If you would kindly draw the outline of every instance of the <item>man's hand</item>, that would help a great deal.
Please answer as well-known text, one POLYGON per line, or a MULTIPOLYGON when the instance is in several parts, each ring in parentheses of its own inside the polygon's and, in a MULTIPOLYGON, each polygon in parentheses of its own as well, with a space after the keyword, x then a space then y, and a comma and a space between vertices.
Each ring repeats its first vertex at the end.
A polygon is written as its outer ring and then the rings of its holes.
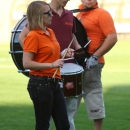
POLYGON ((65 55, 65 57, 69 58, 74 56, 74 49, 72 49, 70 48, 68 49, 68 52, 67 49, 65 49, 61 52, 61 57, 63 57, 65 55), (66 51, 67 51, 67 52, 66 51), (65 54, 66 54, 66 55, 65 54))
POLYGON ((87 70, 88 69, 92 68, 98 64, 98 57, 93 55, 94 56, 92 56, 87 60, 86 65, 87 70))

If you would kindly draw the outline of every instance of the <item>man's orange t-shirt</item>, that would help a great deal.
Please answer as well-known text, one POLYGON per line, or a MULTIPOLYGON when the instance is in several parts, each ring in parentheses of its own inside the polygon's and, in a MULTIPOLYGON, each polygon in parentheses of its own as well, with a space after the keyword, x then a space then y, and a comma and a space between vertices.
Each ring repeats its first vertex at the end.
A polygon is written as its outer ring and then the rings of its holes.
MULTIPOLYGON (((34 61, 41 63, 51 63, 55 61, 60 58, 60 48, 59 43, 58 43, 54 33, 50 28, 47 28, 48 32, 49 30, 50 36, 47 35, 43 32, 45 31, 39 30, 34 30, 30 31, 24 41, 24 52, 31 52, 35 53, 33 58, 33 62, 34 61)), ((48 68, 50 69, 36 70, 30 70, 30 74, 40 76, 48 76, 52 77, 56 69, 57 68, 48 68)), ((61 78, 60 75, 60 69, 58 69, 57 74, 56 72, 55 78, 61 78)))
MULTIPOLYGON (((116 30, 115 29, 113 20, 111 16, 106 10, 99 8, 98 9, 98 5, 97 5, 94 7, 95 9, 84 12, 79 13, 77 16, 77 18, 81 20, 81 22, 83 25, 85 29, 87 34, 91 41, 88 47, 88 53, 91 55, 99 48, 106 38, 108 34, 116 33, 116 30)), ((99 58, 99 63, 104 63, 104 58, 102 57, 99 58)), ((80 5, 79 8, 82 9, 83 9, 83 5, 80 5)))

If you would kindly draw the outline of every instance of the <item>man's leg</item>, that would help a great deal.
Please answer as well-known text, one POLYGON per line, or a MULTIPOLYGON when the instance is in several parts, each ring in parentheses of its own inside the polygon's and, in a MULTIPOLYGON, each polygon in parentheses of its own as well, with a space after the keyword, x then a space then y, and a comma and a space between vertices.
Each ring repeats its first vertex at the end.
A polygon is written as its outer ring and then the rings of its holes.
POLYGON ((94 122, 94 130, 101 130, 103 121, 103 118, 99 119, 95 119, 94 122))
POLYGON ((84 96, 84 99, 88 115, 91 120, 93 120, 94 124, 94 130, 101 130, 103 121, 103 119, 105 116, 105 110, 104 105, 103 98, 102 94, 101 89, 96 89, 94 90, 93 90, 90 92, 89 93, 87 96, 84 96))
POLYGON ((77 110, 78 110, 83 97, 84 93, 83 91, 82 94, 77 97, 77 110))
POLYGON ((69 97, 71 98, 67 97, 65 100, 66 104, 68 117, 70 125, 70 130, 75 130, 74 118, 77 111, 77 97, 69 97))
POLYGON ((99 65, 89 71, 85 72, 84 75, 84 88, 83 88, 85 93, 83 97, 84 97, 84 99, 88 115, 90 119, 94 121, 94 130, 101 130, 102 126, 104 116, 105 118, 105 113, 104 100, 102 88, 101 76, 101 72, 103 65, 104 64, 99 64, 99 65))

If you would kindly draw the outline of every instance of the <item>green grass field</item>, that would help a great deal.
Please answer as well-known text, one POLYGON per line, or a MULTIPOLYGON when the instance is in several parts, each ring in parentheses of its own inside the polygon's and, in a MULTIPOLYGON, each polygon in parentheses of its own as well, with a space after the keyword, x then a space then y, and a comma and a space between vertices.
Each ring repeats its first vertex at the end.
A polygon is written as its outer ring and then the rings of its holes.
MULTIPOLYGON (((129 130, 130 128, 130 123, 129 125, 130 119, 130 42, 125 41, 123 42, 118 42, 115 46, 110 52, 105 55, 106 60, 106 64, 103 70, 102 77, 104 93, 106 112, 106 117, 104 120, 103 126, 102 130, 129 130)), ((33 109, 32 104, 26 89, 28 78, 22 74, 17 72, 17 68, 14 64, 10 54, 7 52, 11 49, 9 44, 0 44, 0 130, 34 130, 34 120, 33 109)), ((82 101, 75 119, 76 130, 93 130, 93 122, 88 119, 83 100, 82 101)), ((53 123, 52 121, 51 130, 55 130, 55 128, 53 123)))

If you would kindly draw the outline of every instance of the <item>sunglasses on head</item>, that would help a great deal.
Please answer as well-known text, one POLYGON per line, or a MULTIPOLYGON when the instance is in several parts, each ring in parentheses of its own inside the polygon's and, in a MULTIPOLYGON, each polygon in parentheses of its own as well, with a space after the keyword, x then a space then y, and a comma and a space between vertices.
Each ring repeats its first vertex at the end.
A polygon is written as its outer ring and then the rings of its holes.
POLYGON ((49 17, 50 16, 52 15, 52 11, 50 9, 48 12, 42 13, 46 15, 46 13, 49 17))

